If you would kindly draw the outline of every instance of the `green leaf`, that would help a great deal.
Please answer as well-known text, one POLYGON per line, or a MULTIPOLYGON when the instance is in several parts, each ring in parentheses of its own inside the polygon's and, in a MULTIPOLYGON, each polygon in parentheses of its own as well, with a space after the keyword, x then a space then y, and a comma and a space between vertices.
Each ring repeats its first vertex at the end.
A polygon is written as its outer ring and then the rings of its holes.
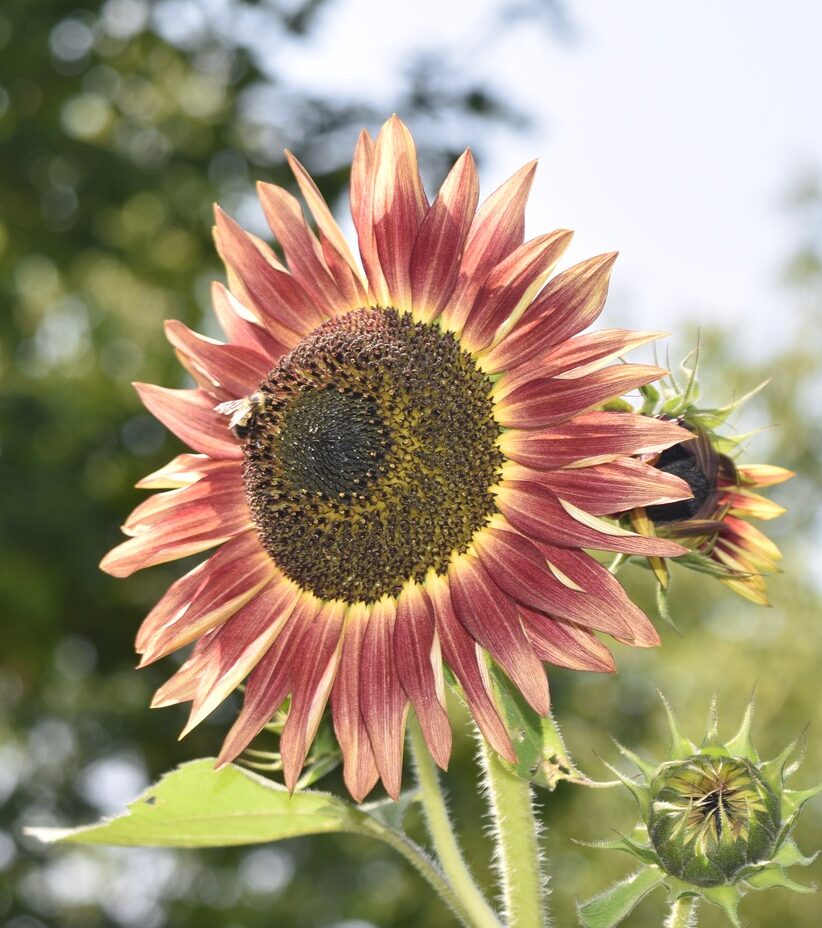
POLYGON ((578 907, 579 922, 586 928, 612 928, 620 923, 646 895, 664 882, 664 874, 656 867, 640 870, 624 881, 578 907))
POLYGON ((789 889, 795 892, 804 893, 811 893, 815 892, 815 887, 800 884, 794 881, 780 868, 767 868, 754 875, 747 878, 746 881, 753 889, 762 890, 774 887, 780 887, 789 889))
POLYGON ((495 696, 518 759, 517 764, 513 765, 503 760, 506 767, 522 779, 553 791, 561 780, 591 786, 597 785, 576 768, 565 746, 558 726, 551 716, 542 717, 532 709, 519 691, 496 666, 491 665, 490 673, 495 696))
POLYGON ((283 787, 252 772, 233 766, 216 771, 213 757, 186 763, 167 774, 130 805, 123 814, 93 825, 73 829, 29 828, 27 833, 47 843, 75 843, 129 846, 213 847, 260 843, 307 835, 342 831, 357 832, 370 831, 368 814, 331 795, 317 792, 298 792, 292 795, 283 787))

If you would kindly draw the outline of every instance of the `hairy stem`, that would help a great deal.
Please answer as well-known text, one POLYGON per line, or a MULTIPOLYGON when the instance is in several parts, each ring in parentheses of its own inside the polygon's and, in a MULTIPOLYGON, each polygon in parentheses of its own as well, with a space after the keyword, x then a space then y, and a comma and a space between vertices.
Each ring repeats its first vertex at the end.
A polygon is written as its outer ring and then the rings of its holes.
POLYGON ((500 922, 476 884, 459 847, 441 788, 438 774, 417 721, 413 719, 409 725, 411 745, 424 814, 429 834, 441 866, 466 913, 463 919, 466 924, 480 928, 500 928, 500 922))
POLYGON ((548 924, 548 910, 539 843, 539 830, 534 813, 531 785, 509 771, 483 737, 478 734, 479 752, 485 774, 485 785, 492 815, 496 845, 496 863, 499 876, 507 928, 541 928, 548 924))
POLYGON ((696 928, 697 922, 697 914, 698 896, 680 898, 673 902, 665 922, 664 928, 696 928))

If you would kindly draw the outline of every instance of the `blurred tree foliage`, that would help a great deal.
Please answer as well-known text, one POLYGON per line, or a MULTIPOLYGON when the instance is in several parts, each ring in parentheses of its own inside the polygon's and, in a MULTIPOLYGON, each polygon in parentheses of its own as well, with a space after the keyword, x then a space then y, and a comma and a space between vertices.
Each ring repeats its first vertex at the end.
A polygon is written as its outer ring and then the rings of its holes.
MULTIPOLYGON (((20 823, 78 822, 118 808, 146 782, 179 761, 213 752, 235 708, 228 705, 178 746, 179 711, 148 712, 149 695, 169 672, 169 663, 137 674, 132 669, 132 638, 138 622, 180 568, 160 568, 123 582, 98 573, 97 560, 118 539, 117 524, 135 503, 134 481, 175 454, 178 445, 139 407, 129 381, 183 383, 174 355, 162 339, 162 320, 176 317, 202 329, 208 282, 221 274, 210 243, 211 203, 217 199, 246 224, 263 230, 252 192, 256 178, 288 184, 280 152, 287 145, 312 169, 328 199, 339 201, 347 181, 345 163, 358 128, 382 120, 367 101, 310 95, 273 69, 278 47, 307 42, 329 1, 115 0, 78 4, 55 0, 6 0, 0 7, 0 411, 2 665, 0 669, 0 921, 14 928, 53 926, 331 926, 349 918, 380 926, 451 925, 451 918, 397 858, 362 839, 321 838, 274 847, 192 854, 145 851, 45 851, 19 836, 20 823)), ((819 534, 818 509, 806 504, 820 484, 820 413, 807 398, 819 390, 822 195, 810 180, 795 201, 803 236, 789 270, 798 305, 792 346, 754 371, 726 332, 706 334, 705 367, 721 400, 730 383, 746 389, 773 367, 775 381, 754 409, 760 420, 780 423, 758 447, 804 476, 780 495, 794 510, 777 533, 789 540, 786 576, 773 587, 777 609, 757 611, 706 581, 679 582, 689 593, 678 602, 685 638, 666 633, 666 647, 655 654, 622 652, 620 677, 604 680, 557 672, 552 677, 555 701, 573 747, 591 771, 608 748, 606 732, 658 754, 663 727, 653 707, 652 681, 664 686, 692 725, 715 687, 727 695, 729 725, 754 679, 760 679, 765 752, 814 716, 820 646, 818 569, 807 552, 819 534)), ((465 82, 422 49, 418 60, 408 62, 395 108, 412 121, 432 177, 456 154, 438 142, 441 127, 458 119, 462 137, 482 153, 482 131, 518 119, 484 87, 465 82)), ((571 846, 570 837, 603 838, 601 821, 627 828, 633 814, 621 796, 561 789, 545 806, 559 925, 573 924, 573 896, 588 895, 625 871, 617 862, 571 846)), ((480 877, 487 880, 469 739, 461 738, 448 781, 480 877)), ((498 6, 509 15, 559 14, 559 4, 535 1, 498 6)), ((812 928, 815 901, 789 899, 792 924, 812 928)), ((786 915, 778 900, 747 914, 763 927, 786 915)), ((819 845, 819 812, 805 831, 819 845)), ((635 924, 659 924, 653 905, 635 924)), ((820 750, 812 745, 810 770, 822 768, 820 750)))

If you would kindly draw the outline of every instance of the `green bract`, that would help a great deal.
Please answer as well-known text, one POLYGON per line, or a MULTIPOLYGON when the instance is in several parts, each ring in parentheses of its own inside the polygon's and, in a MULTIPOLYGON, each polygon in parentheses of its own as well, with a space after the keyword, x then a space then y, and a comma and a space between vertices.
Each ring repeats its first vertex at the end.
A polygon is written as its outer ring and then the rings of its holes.
POLYGON ((684 735, 664 698, 673 743, 668 759, 661 764, 650 763, 619 744, 619 750, 639 767, 643 779, 638 782, 611 768, 621 782, 629 788, 638 803, 641 819, 633 835, 594 845, 628 852, 643 864, 642 870, 579 907, 580 922, 587 928, 611 928, 623 920, 643 897, 661 884, 667 888, 671 902, 697 896, 722 907, 736 927, 740 924, 737 914, 738 902, 748 891, 780 886, 804 893, 813 890, 792 881, 785 871, 792 865, 809 865, 815 857, 803 857, 791 836, 799 812, 806 801, 822 790, 822 785, 804 790, 789 789, 785 784, 801 763, 800 741, 793 742, 777 758, 762 762, 750 738, 753 709, 752 699, 739 730, 731 740, 723 743, 718 736, 715 704, 711 709, 706 735, 699 747, 684 735))

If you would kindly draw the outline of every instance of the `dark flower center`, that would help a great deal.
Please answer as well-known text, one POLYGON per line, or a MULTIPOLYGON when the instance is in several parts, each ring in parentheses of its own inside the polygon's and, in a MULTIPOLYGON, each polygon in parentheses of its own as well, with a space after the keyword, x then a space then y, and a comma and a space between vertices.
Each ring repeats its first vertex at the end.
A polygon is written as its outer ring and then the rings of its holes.
POLYGON ((422 580, 429 569, 444 573, 454 551, 464 551, 495 509, 491 488, 498 480, 502 456, 496 445, 500 428, 494 420, 489 381, 452 334, 389 309, 359 309, 321 325, 285 357, 259 387, 259 399, 245 429, 244 472, 248 500, 263 545, 285 574, 320 598, 367 602, 398 594, 408 579, 422 580))
POLYGON ((693 497, 689 499, 647 507, 646 511, 649 518, 656 524, 676 522, 694 518, 700 511, 708 500, 716 493, 717 483, 717 473, 706 473, 699 458, 689 446, 696 442, 686 442, 667 449, 661 453, 655 465, 657 469, 683 479, 692 491, 693 497))

